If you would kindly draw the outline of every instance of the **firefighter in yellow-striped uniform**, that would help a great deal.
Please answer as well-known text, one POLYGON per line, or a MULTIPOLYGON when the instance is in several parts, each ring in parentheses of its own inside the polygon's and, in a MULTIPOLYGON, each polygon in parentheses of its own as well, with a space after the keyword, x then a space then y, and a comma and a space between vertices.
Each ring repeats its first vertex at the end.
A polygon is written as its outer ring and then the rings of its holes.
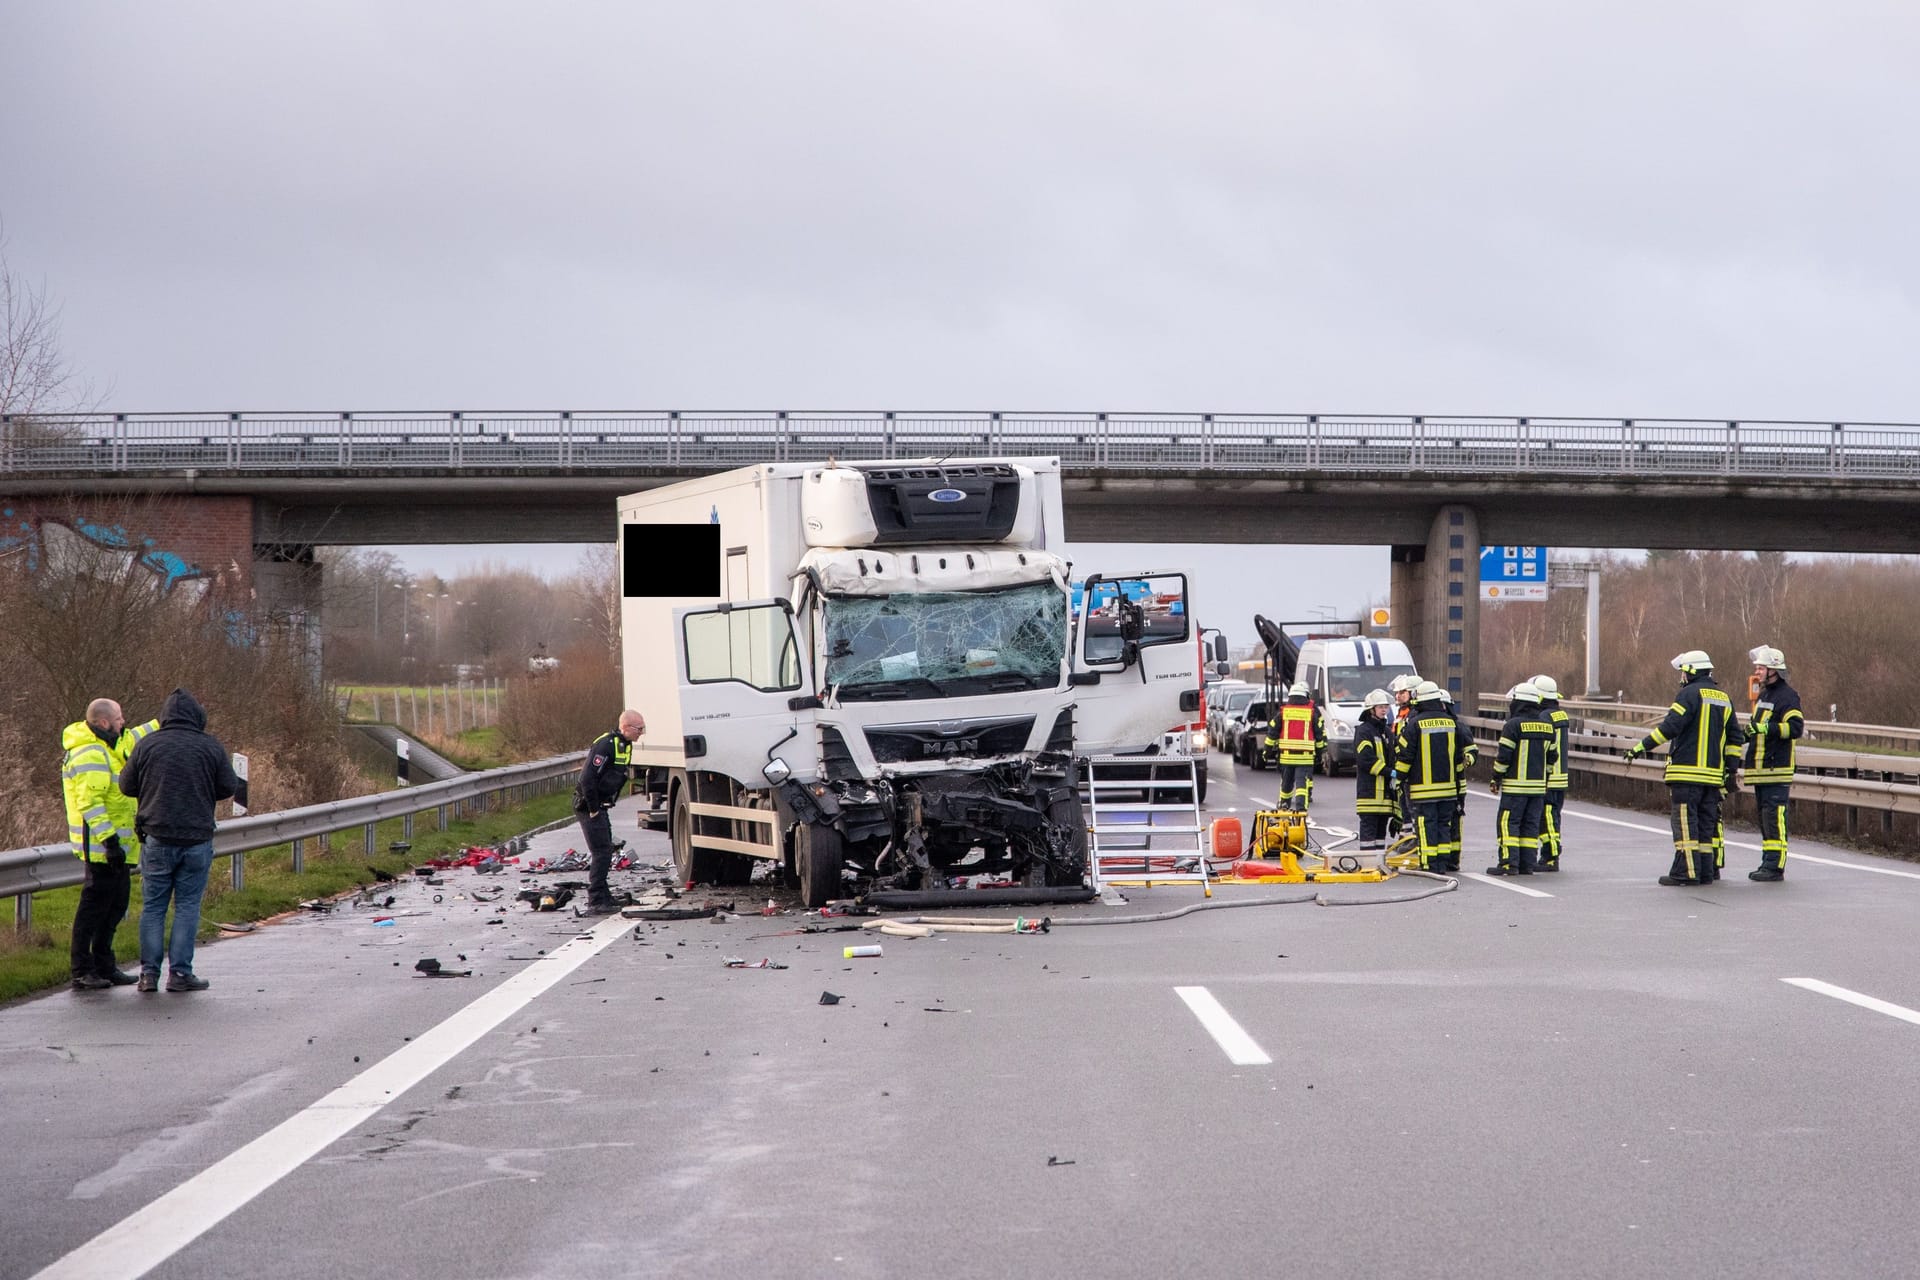
POLYGON ((1540 709, 1556 728, 1556 754, 1548 775, 1540 847, 1538 870, 1557 873, 1563 846, 1563 820, 1565 799, 1570 786, 1568 758, 1571 715, 1561 706, 1557 682, 1548 675, 1536 675, 1529 681, 1540 693, 1540 709))
POLYGON ((1362 853, 1384 853, 1389 819, 1395 814, 1394 785, 1396 777, 1393 758, 1394 741, 1390 719, 1392 700, 1386 690, 1376 689, 1365 696, 1354 738, 1358 838, 1356 848, 1362 853))
POLYGON ((1327 748, 1327 740, 1321 711, 1311 700, 1309 687, 1302 681, 1292 685, 1271 725, 1266 745, 1276 751, 1279 779, 1278 808, 1304 813, 1309 807, 1314 766, 1319 753, 1327 748))
POLYGON ((1461 847, 1457 827, 1461 780, 1469 760, 1462 727, 1452 713, 1444 691, 1431 681, 1422 681, 1414 693, 1415 712, 1402 724, 1396 743, 1395 766, 1410 807, 1406 820, 1415 828, 1422 869, 1439 872, 1458 872, 1461 847))
POLYGON ((1786 659, 1780 649, 1762 645, 1750 651, 1755 677, 1762 683, 1753 709, 1745 760, 1747 782, 1753 789, 1762 835, 1761 866, 1748 874, 1755 881, 1782 881, 1788 845, 1789 789, 1795 774, 1796 741, 1805 734, 1799 694, 1786 682, 1786 659))
POLYGON ((1501 731, 1490 787, 1499 798, 1497 821, 1499 849, 1497 865, 1487 868, 1488 875, 1507 876, 1535 874, 1540 848, 1548 780, 1558 756, 1558 734, 1552 722, 1542 710, 1540 692, 1533 684, 1524 682, 1510 690, 1509 715, 1501 731))
POLYGON ((116 781, 136 743, 159 727, 156 720, 128 729, 119 703, 103 698, 90 703, 86 717, 63 730, 63 793, 71 850, 83 861, 84 881, 73 924, 70 948, 71 985, 89 991, 137 982, 137 976, 120 969, 113 952, 113 938, 128 908, 132 872, 138 865, 139 843, 135 833, 136 802, 121 792, 116 781))
POLYGON ((1671 665, 1683 674, 1683 686, 1659 726, 1625 753, 1631 761, 1663 743, 1669 745, 1664 779, 1670 790, 1674 859, 1669 873, 1658 878, 1660 884, 1672 886, 1710 883, 1718 878, 1714 846, 1719 826, 1722 789, 1737 787, 1738 749, 1747 742, 1728 695, 1713 681, 1713 661, 1704 651, 1690 650, 1672 658, 1671 665))

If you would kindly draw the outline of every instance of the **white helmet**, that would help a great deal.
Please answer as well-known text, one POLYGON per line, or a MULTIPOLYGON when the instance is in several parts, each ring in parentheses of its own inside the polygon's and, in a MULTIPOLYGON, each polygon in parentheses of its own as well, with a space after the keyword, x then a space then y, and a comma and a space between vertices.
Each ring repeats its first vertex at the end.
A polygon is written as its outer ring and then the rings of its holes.
POLYGON ((1546 675, 1536 675, 1527 682, 1534 686, 1543 699, 1551 698, 1557 699, 1559 695, 1558 683, 1551 677, 1546 675))
POLYGON ((1308 685, 1303 681, 1296 681, 1287 691, 1287 697, 1305 697, 1309 695, 1310 691, 1308 685))
POLYGON ((1423 702, 1442 701, 1446 698, 1444 692, 1437 683, 1427 680, 1421 680, 1414 690, 1413 697, 1416 702, 1423 702))
POLYGON ((1689 675, 1713 670, 1713 661, 1707 653, 1697 649, 1683 652, 1672 659, 1670 665, 1675 669, 1689 675))
POLYGON ((1785 657, 1781 650, 1763 644, 1750 651, 1750 661, 1754 664, 1771 670, 1784 671, 1787 665, 1785 657))
POLYGON ((1523 682, 1513 686, 1509 693, 1510 700, 1538 703, 1541 699, 1541 691, 1532 682, 1523 682))
POLYGON ((1419 676, 1412 674, 1402 674, 1393 678, 1388 687, 1389 693, 1394 694, 1413 691, 1421 682, 1419 676))
POLYGON ((1363 702, 1363 712, 1380 707, 1386 707, 1392 705, 1392 696, 1385 690, 1377 688, 1368 693, 1363 702))

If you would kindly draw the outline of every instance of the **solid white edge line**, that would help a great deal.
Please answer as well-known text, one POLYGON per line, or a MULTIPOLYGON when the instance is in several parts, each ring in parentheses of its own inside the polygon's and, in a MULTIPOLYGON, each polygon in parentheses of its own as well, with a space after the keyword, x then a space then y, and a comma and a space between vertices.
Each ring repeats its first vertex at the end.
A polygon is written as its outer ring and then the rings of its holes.
POLYGON ((1920 1011, 1915 1010, 1812 978, 1782 978, 1781 982, 1824 995, 1920 1026, 1920 1011))
MULTIPOLYGON (((1790 851, 1787 859, 1789 867, 1795 862, 1804 861, 1826 866, 1888 876, 1920 880, 1919 873, 1836 860, 1819 856, 1790 851)), ((1627 821, 1583 812, 1568 808, 1562 811, 1567 816, 1651 833, 1670 838, 1670 828, 1627 821)), ((1728 839, 1725 843, 1729 846, 1759 852, 1761 845, 1728 839)), ((1489 792, 1482 792, 1489 798, 1498 799, 1489 792)))
POLYGON ((1556 896, 1548 892, 1511 882, 1508 878, 1490 876, 1482 873, 1460 872, 1453 874, 1535 898, 1551 898, 1556 896))
POLYGON ((137 1280, 410 1089, 632 928, 631 923, 616 915, 569 941, 296 1114, 36 1273, 32 1280, 137 1280))
POLYGON ((1226 1054, 1232 1064, 1244 1066, 1269 1064, 1273 1061, 1224 1008, 1207 988, 1199 986, 1178 986, 1174 991, 1226 1054))

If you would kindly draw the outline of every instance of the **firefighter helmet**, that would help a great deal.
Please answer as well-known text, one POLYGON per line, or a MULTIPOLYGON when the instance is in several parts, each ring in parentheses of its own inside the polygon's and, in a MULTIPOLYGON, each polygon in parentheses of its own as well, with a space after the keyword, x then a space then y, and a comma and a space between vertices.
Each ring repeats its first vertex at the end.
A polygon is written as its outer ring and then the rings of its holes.
POLYGON ((1404 692, 1411 693, 1421 682, 1419 677, 1414 674, 1402 674, 1393 678, 1388 687, 1388 691, 1392 694, 1398 694, 1404 692))
POLYGON ((1557 683, 1552 677, 1545 675, 1536 675, 1528 682, 1536 688, 1543 699, 1556 699, 1560 696, 1557 683))
POLYGON ((1376 688, 1368 693, 1364 699, 1362 708, 1364 712, 1377 708, 1391 706, 1393 697, 1385 690, 1376 688))
POLYGON ((1685 674, 1690 675, 1712 671, 1714 666, 1712 659, 1706 652, 1697 649, 1684 652, 1671 659, 1671 666, 1685 674))
POLYGON ((1785 657, 1781 650, 1763 644, 1750 651, 1750 659, 1754 665, 1777 671, 1784 671, 1787 665, 1785 657))
POLYGON ((1422 680, 1416 687, 1413 694, 1414 700, 1420 703, 1445 701, 1445 693, 1437 683, 1427 680, 1422 680))
POLYGON ((1307 697, 1310 693, 1308 685, 1303 681, 1296 681, 1287 691, 1287 697, 1307 697))
POLYGON ((1541 699, 1541 691, 1533 682, 1524 682, 1514 685, 1508 695, 1511 701, 1516 701, 1538 703, 1541 699))

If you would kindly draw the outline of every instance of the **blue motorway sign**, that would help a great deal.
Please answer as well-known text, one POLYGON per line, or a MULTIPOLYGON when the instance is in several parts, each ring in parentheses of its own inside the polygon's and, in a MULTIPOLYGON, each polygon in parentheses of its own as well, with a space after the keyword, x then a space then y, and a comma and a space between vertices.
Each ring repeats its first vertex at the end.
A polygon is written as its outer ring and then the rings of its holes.
POLYGON ((1488 599, 1542 600, 1547 597, 1548 569, 1548 549, 1543 546, 1483 546, 1480 552, 1480 580, 1482 597, 1488 599))

